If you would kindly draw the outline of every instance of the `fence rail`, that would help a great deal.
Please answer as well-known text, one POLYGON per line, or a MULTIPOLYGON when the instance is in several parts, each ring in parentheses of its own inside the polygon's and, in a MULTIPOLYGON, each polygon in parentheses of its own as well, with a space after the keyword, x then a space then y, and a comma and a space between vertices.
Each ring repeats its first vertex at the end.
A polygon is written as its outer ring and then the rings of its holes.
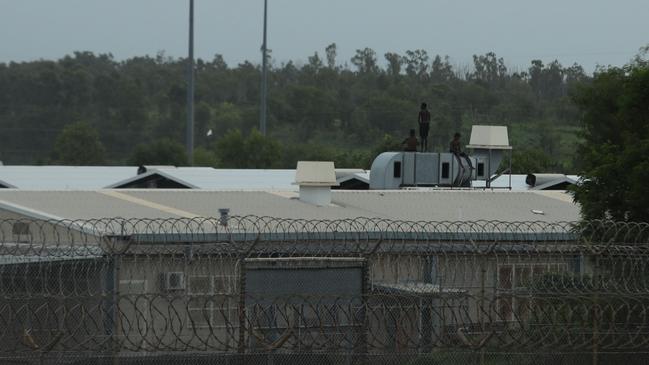
POLYGON ((501 353, 586 353, 593 359, 604 359, 608 354, 643 352, 649 345, 649 225, 601 221, 581 222, 416 222, 363 219, 330 221, 292 220, 250 216, 163 220, 118 218, 70 221, 0 220, 0 357, 17 361, 74 354, 99 358, 186 353, 221 356, 315 354, 339 354, 351 359, 392 354, 428 359, 446 351, 476 354, 501 353))

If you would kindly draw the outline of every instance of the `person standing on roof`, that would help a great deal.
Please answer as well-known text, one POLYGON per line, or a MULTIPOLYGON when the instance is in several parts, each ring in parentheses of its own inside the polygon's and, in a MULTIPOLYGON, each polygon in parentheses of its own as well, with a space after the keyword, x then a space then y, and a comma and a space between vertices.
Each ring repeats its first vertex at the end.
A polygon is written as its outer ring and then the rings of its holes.
POLYGON ((421 152, 426 152, 428 149, 428 136, 430 127, 431 115, 427 108, 427 104, 422 101, 418 117, 419 131, 421 146, 421 152))
POLYGON ((461 134, 456 132, 450 144, 449 152, 455 155, 459 162, 461 167, 463 167, 462 158, 466 160, 470 169, 473 169, 472 163, 469 157, 462 151, 461 146, 461 134))
POLYGON ((402 146, 404 146, 404 151, 409 152, 417 152, 418 141, 415 135, 415 130, 411 128, 409 137, 405 139, 402 143, 402 146))

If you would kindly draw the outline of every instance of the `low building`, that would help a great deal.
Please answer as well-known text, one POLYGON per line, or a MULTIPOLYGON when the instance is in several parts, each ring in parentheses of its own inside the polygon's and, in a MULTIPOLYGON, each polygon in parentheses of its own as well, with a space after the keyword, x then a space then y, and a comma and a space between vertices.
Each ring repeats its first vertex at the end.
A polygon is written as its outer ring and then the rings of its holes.
POLYGON ((513 192, 458 190, 328 191, 329 201, 303 199, 300 192, 188 190, 163 190, 30 191, 0 190, 2 257, 0 272, 7 309, 14 312, 12 335, 0 351, 33 352, 23 337, 31 338, 38 348, 52 344, 52 349, 112 353, 118 348, 120 353, 148 351, 213 351, 236 353, 243 351, 323 351, 333 348, 343 351, 421 351, 458 342, 458 327, 489 332, 521 321, 530 310, 531 300, 525 289, 535 277, 550 273, 587 273, 588 265, 580 251, 572 248, 574 237, 564 224, 578 220, 580 211, 567 193, 556 191, 513 192), (342 281, 320 279, 300 285, 301 274, 285 276, 286 288, 297 291, 292 299, 262 291, 264 285, 248 286, 260 266, 277 264, 289 258, 284 269, 312 273, 325 268, 342 281), (356 281, 363 288, 346 295, 338 284, 356 281), (16 308, 38 308, 30 316, 16 308))

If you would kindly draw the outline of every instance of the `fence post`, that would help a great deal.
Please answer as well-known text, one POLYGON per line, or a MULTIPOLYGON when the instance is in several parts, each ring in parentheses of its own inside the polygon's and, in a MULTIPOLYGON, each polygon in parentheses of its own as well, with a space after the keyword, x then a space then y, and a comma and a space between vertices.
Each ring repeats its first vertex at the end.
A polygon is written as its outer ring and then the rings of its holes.
POLYGON ((595 260, 594 271, 594 275, 597 279, 597 283, 593 297, 593 304, 592 308, 593 322, 592 349, 592 365, 598 365, 598 345, 599 339, 598 326, 599 312, 600 314, 599 305, 599 296, 598 290, 602 287, 601 282, 601 274, 599 271, 599 256, 597 256, 595 260))
POLYGON ((113 355, 112 365, 119 365, 120 361, 119 357, 120 349, 118 345, 119 341, 117 336, 119 335, 119 310, 118 306, 119 298, 119 278, 120 262, 119 253, 114 252, 111 254, 112 266, 112 283, 113 287, 112 300, 113 304, 112 317, 113 324, 112 325, 112 339, 111 344, 113 355))
POLYGON ((239 321, 239 331, 238 348, 238 352, 241 356, 241 360, 243 360, 243 356, 245 353, 245 333, 246 329, 245 296, 245 289, 246 285, 245 276, 245 258, 239 258, 239 301, 238 305, 239 321))
MULTIPOLYGON (((484 320, 483 315, 484 311, 485 289, 485 276, 486 272, 485 265, 486 254, 480 253, 485 256, 480 259, 481 284, 480 301, 479 322, 481 326, 481 331, 484 332, 484 320)), ((480 365, 485 365, 485 350, 483 345, 480 350, 480 365)))

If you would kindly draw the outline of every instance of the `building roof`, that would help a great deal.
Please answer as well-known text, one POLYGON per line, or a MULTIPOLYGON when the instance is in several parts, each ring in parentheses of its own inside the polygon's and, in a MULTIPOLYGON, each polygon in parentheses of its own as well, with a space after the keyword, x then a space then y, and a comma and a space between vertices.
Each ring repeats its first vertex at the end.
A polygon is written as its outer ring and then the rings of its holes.
MULTIPOLYGON (((107 188, 125 188, 141 186, 143 182, 152 177, 158 177, 173 182, 173 186, 179 188, 217 190, 262 190, 298 191, 295 169, 216 169, 209 167, 193 167, 149 166, 146 172, 138 175, 136 166, 0 166, 0 188, 15 188, 25 190, 95 190, 107 188)), ((568 184, 577 184, 579 177, 574 175, 556 175, 556 179, 544 179, 542 183, 532 187, 526 183, 527 174, 515 174, 511 176, 511 190, 540 190, 558 188, 563 188, 568 184)), ((342 188, 353 182, 369 185, 370 172, 362 169, 335 169, 336 181, 342 188)), ((509 175, 501 175, 490 184, 494 188, 505 188, 509 186, 509 175)), ((472 181, 473 188, 485 188, 485 181, 472 181)))
MULTIPOLYGON (((564 190, 566 185, 573 185, 578 184, 579 176, 575 175, 564 175, 560 174, 552 175, 556 177, 535 186, 528 185, 526 180, 527 180, 528 175, 524 174, 511 174, 511 190, 558 190, 556 189, 564 190)), ((510 183, 510 175, 506 174, 498 177, 493 181, 491 183, 491 187, 495 189, 498 188, 508 188, 510 183)), ((484 188, 486 185, 484 180, 471 181, 474 188, 484 188)))
POLYGON ((115 181, 109 185, 105 185, 106 188, 123 188, 131 186, 153 175, 158 175, 191 189, 245 190, 296 190, 298 186, 292 185, 295 181, 295 170, 291 169, 216 169, 208 167, 165 167, 150 169, 141 175, 135 175, 119 181, 115 181))
POLYGON ((157 166, 151 167, 144 173, 138 175, 138 166, 6 166, 0 166, 0 188, 14 188, 26 190, 96 190, 106 188, 114 188, 127 186, 132 183, 143 180, 152 175, 157 175, 174 182, 181 186, 193 189, 272 190, 297 190, 297 186, 293 185, 295 181, 295 170, 291 169, 216 169, 209 167, 187 167, 157 166))
POLYGON ((332 191, 332 205, 320 207, 299 201, 297 192, 188 190, 180 189, 163 190, 151 189, 80 191, 32 191, 4 189, 0 191, 0 209, 35 218, 66 219, 89 219, 113 217, 132 218, 186 218, 219 216, 218 208, 230 208, 230 215, 240 216, 251 215, 293 219, 332 220, 363 217, 396 220, 425 221, 462 221, 493 220, 505 222, 532 221, 548 222, 575 221, 579 219, 579 209, 568 194, 558 191, 490 191, 421 189, 410 191, 332 191))
POLYGON ((136 175, 138 167, 134 166, 22 166, 2 165, 0 168, 0 187, 24 189, 29 190, 62 190, 66 189, 75 190, 94 190, 103 188, 114 182, 136 175))

